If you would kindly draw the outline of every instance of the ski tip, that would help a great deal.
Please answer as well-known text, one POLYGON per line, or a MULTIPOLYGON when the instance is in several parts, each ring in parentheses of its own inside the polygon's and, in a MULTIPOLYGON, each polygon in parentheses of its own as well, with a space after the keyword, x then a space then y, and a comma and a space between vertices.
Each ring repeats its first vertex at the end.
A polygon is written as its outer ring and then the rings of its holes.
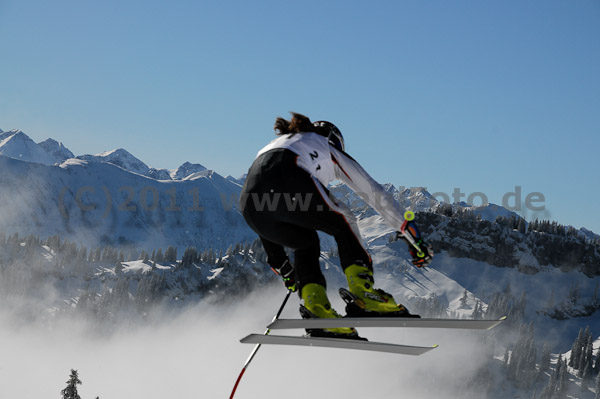
POLYGON ((253 338, 258 334, 250 334, 245 337, 241 339, 240 338, 240 343, 254 343, 252 342, 253 338))
POLYGON ((502 316, 499 320, 499 321, 503 321, 507 319, 507 316, 502 316))
POLYGON ((440 346, 438 344, 434 344, 432 347, 432 349, 438 348, 440 346))

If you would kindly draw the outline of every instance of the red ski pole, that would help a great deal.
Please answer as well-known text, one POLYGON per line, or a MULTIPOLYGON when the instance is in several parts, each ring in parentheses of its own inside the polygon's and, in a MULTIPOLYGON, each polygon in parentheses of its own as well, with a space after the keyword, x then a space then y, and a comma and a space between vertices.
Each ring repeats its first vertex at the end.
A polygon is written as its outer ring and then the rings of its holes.
MULTIPOLYGON (((243 376, 249 365, 262 345, 259 342, 254 348, 250 355, 246 361, 236 381, 229 399, 233 399, 238 386, 243 376)), ((292 291, 288 291, 284 299, 282 304, 277 313, 273 319, 273 322, 277 320, 281 314, 289 298, 292 291)), ((267 329, 263 335, 267 335, 270 333, 270 329, 267 329)))

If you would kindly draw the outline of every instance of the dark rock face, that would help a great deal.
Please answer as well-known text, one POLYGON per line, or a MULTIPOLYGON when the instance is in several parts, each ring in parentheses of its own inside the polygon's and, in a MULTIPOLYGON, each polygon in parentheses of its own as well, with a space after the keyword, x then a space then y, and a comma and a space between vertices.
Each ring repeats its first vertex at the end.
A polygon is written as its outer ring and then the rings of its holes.
POLYGON ((446 214, 425 212, 418 215, 419 225, 427 239, 436 251, 446 250, 450 256, 468 258, 488 263, 500 267, 518 268, 522 273, 535 274, 541 266, 556 267, 563 271, 577 270, 590 277, 600 275, 600 243, 596 240, 587 239, 579 234, 574 229, 547 222, 533 222, 528 225, 521 219, 509 218, 511 219, 499 218, 494 222, 479 219, 470 213, 455 213, 450 216, 446 214))

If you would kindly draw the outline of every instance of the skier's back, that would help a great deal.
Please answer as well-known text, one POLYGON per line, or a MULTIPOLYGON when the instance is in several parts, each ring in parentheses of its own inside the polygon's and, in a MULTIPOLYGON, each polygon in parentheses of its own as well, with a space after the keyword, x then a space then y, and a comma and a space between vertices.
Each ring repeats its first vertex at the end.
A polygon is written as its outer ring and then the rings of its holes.
MULTIPOLYGON (((359 315, 394 316, 402 317, 410 315, 404 306, 397 304, 391 295, 382 290, 374 288, 372 261, 362 242, 354 217, 350 210, 331 195, 326 187, 332 180, 340 180, 350 187, 381 215, 388 224, 400 231, 404 222, 403 213, 398 204, 358 163, 345 152, 343 137, 338 128, 329 122, 321 121, 313 123, 305 116, 293 113, 290 121, 278 117, 274 126, 278 137, 261 150, 249 170, 241 195, 241 205, 246 221, 259 236, 266 251, 269 265, 283 278, 287 288, 293 291, 299 290, 304 306, 303 316, 323 318, 341 317, 331 306, 326 293, 326 282, 319 266, 320 246, 317 230, 334 236, 338 247, 341 265, 347 278, 350 291, 357 299, 359 315), (294 265, 289 260, 283 247, 291 248, 294 252, 294 265)), ((422 251, 419 255, 412 249, 413 261, 417 266, 425 266, 430 262, 433 255, 429 247, 420 240, 422 251)), ((336 328, 317 332, 325 336, 358 337, 354 328, 336 328)))

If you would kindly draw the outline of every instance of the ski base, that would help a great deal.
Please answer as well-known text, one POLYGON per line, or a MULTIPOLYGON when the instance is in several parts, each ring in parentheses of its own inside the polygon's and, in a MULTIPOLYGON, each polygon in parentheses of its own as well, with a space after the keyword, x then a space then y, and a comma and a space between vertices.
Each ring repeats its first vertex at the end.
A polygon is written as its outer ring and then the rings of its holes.
POLYGON ((371 317, 357 318, 348 317, 324 319, 277 319, 268 326, 269 329, 309 329, 342 328, 353 327, 357 328, 372 327, 402 327, 425 328, 467 329, 480 330, 490 330, 505 320, 506 316, 496 320, 445 319, 423 318, 407 318, 405 317, 393 318, 388 317, 384 318, 371 317))
POLYGON ((307 337, 305 336, 299 337, 291 336, 269 335, 251 334, 240 340, 241 343, 303 346, 362 350, 416 356, 421 355, 437 347, 437 345, 426 347, 399 345, 395 344, 375 342, 338 338, 307 337))

